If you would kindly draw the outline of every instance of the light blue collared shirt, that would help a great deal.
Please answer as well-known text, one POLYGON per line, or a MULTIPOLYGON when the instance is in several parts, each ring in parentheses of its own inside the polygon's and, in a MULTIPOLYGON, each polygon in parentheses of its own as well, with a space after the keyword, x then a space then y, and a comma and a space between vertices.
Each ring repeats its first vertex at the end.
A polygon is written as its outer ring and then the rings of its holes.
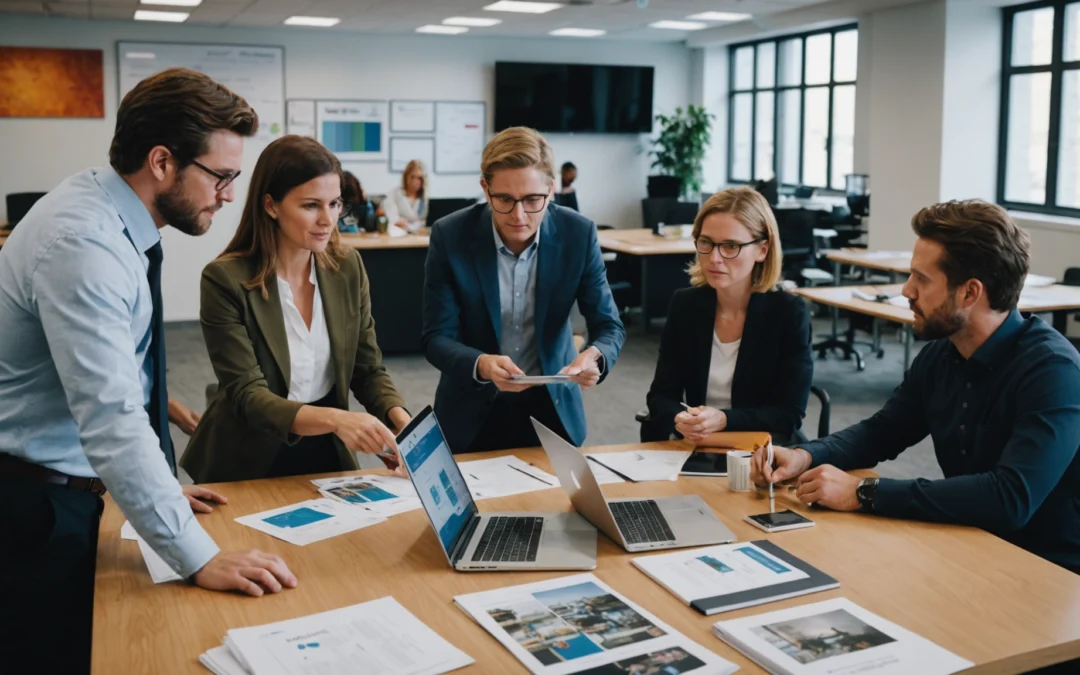
POLYGON ((500 347, 503 354, 510 357, 518 367, 528 375, 542 375, 535 328, 535 303, 537 261, 540 233, 538 228, 533 241, 519 256, 507 249, 493 223, 493 234, 497 260, 500 299, 501 333, 500 347))
POLYGON ((199 570, 220 550, 197 522, 166 462, 146 410, 152 385, 151 338, 152 300, 147 275, 149 262, 145 252, 161 239, 148 210, 130 187, 111 167, 77 173, 43 198, 20 223, 0 251, 0 437, 0 452, 71 475, 100 478, 141 537, 183 578, 199 570))

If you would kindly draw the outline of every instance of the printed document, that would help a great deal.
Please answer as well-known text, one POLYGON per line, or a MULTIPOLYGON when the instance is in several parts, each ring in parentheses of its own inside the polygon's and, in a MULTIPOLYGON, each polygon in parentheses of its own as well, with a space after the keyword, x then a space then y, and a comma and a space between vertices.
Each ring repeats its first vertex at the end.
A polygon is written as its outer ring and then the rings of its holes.
POLYGON ((621 483, 626 482, 623 478, 602 464, 588 457, 590 468, 598 484, 602 485, 606 484, 621 483))
POLYGON ((313 479, 312 481, 323 497, 362 508, 367 511, 385 518, 423 507, 414 487, 409 479, 376 475, 313 479))
POLYGON ((635 482, 658 481, 674 481, 678 479, 683 465, 692 452, 688 451, 641 450, 633 451, 587 454, 588 458, 635 482))
POLYGON ((124 522, 120 533, 123 540, 136 541, 152 580, 155 584, 173 581, 178 581, 182 579, 138 534, 128 520, 124 522))
POLYGON ((507 496, 558 487, 559 483, 556 477, 523 461, 515 456, 504 456, 495 458, 462 462, 458 463, 467 485, 475 500, 507 496))
POLYGON ((302 546, 370 526, 385 521, 382 516, 355 508, 343 503, 323 498, 310 500, 268 511, 235 518, 237 522, 294 544, 302 546))

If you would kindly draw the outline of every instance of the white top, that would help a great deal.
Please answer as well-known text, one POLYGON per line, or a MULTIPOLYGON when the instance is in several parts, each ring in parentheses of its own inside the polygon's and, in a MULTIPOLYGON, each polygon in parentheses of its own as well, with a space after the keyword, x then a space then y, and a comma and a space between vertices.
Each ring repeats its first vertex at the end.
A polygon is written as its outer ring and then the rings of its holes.
POLYGON ((706 405, 720 410, 730 408, 732 401, 732 383, 738 357, 741 339, 730 343, 722 343, 714 331, 706 400, 706 405))
POLYGON ((424 216, 420 214, 424 207, 424 200, 409 198, 401 186, 396 186, 389 191, 382 203, 382 207, 386 215, 388 224, 393 225, 400 220, 404 220, 409 223, 409 229, 414 230, 424 225, 424 216))
POLYGON ((283 278, 277 278, 289 349, 290 369, 288 400, 309 403, 320 400, 330 392, 334 385, 334 378, 330 344, 317 277, 314 255, 311 261, 310 281, 315 287, 310 331, 306 325, 295 303, 291 287, 283 278))

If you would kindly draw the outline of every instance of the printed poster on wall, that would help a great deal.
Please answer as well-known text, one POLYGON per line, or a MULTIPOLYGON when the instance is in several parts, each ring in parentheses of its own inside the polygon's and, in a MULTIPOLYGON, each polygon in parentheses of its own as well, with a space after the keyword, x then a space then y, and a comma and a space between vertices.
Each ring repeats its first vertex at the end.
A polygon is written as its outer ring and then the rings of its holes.
POLYGON ((316 107, 316 120, 317 140, 337 155, 340 161, 347 162, 386 161, 388 156, 388 105, 386 101, 318 101, 316 107))
POLYGON ((436 102, 436 139, 434 171, 441 174, 464 173, 478 174, 485 141, 486 109, 484 102, 436 102))

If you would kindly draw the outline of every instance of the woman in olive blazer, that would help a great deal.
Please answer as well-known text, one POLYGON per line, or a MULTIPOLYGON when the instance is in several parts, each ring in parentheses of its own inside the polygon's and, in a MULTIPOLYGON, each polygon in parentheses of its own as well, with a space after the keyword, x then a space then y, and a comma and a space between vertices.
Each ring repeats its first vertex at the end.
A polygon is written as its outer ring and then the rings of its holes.
POLYGON ((386 446, 396 450, 393 430, 401 430, 410 418, 381 360, 370 309, 368 280, 359 253, 340 245, 336 229, 341 203, 341 168, 336 158, 312 139, 289 135, 269 144, 256 165, 240 225, 225 252, 203 270, 200 319, 210 359, 220 386, 190 440, 181 464, 197 482, 217 482, 356 469, 354 450, 376 454, 386 446), (348 391, 352 391, 367 413, 348 412, 348 391), (298 377, 292 368, 295 361, 303 371, 298 377))

